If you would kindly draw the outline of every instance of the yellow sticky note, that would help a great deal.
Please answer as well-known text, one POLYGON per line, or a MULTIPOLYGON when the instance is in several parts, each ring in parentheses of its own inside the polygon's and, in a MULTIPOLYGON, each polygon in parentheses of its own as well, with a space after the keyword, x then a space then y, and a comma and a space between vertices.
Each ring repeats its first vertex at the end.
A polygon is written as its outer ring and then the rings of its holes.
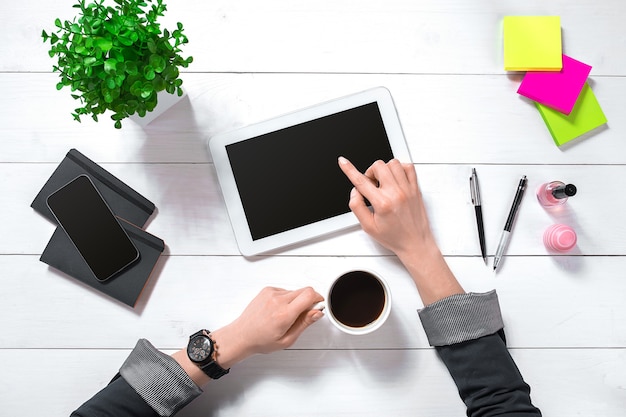
POLYGON ((560 16, 505 16, 503 23, 504 47, 504 66, 506 71, 560 71, 562 67, 562 45, 560 16))

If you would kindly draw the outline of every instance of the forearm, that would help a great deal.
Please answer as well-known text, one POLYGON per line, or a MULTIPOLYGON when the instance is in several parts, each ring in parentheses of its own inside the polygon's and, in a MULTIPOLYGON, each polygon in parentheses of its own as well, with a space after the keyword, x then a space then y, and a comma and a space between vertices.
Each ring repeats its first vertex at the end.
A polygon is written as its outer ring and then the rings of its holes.
POLYGON ((400 260, 408 271, 414 282, 424 305, 429 305, 439 300, 455 294, 461 294, 465 292, 449 268, 439 249, 432 238, 418 243, 397 254, 400 260))
POLYGON ((93 397, 72 413, 70 417, 157 417, 158 415, 154 409, 150 407, 124 379, 118 374, 114 380, 110 382, 108 386, 99 392, 93 397))
POLYGON ((141 417, 170 416, 175 414, 187 404, 203 392, 174 359, 156 349, 145 339, 139 341, 120 369, 120 375, 102 390, 76 410, 72 415, 78 417, 141 417))
POLYGON ((448 369, 459 391, 460 396, 467 406, 468 416, 481 417, 506 415, 525 416, 541 416, 540 411, 531 404, 529 385, 525 383, 506 346, 501 315, 496 292, 478 294, 474 293, 452 295, 418 311, 430 344, 436 348, 440 357, 448 369))
POLYGON ((440 357, 448 369, 457 386, 460 396, 466 405, 468 417, 486 417, 507 415, 524 416, 541 416, 541 411, 532 405, 530 394, 530 388, 524 381, 521 374, 506 348, 503 329, 499 332, 470 341, 436 348, 440 357))
MULTIPOLYGON (((169 356, 157 350, 147 340, 141 339, 120 369, 121 378, 110 384, 76 411, 75 416, 122 417, 138 417, 158 415, 171 417, 201 393, 201 389, 210 379, 199 366, 189 359, 186 347, 169 356), (149 413, 132 413, 127 411, 135 407, 149 413), (120 388, 120 394, 114 394, 116 388, 120 388), (101 412, 89 412, 85 410, 101 410, 101 412)), ((212 356, 200 359, 204 365, 208 359, 214 359, 222 368, 227 369, 256 353, 268 353, 290 347, 305 329, 324 315, 319 309, 314 309, 315 304, 323 300, 322 296, 309 287, 291 291, 267 286, 254 298, 235 321, 211 333, 212 347, 212 356)))

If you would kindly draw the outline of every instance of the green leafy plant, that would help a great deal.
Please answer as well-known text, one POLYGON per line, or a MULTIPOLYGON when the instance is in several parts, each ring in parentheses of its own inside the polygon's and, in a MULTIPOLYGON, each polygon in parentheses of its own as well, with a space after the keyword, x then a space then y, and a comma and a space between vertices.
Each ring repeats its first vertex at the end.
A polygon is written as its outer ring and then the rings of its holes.
POLYGON ((164 91, 182 96, 181 86, 183 82, 179 77, 179 67, 187 68, 193 57, 182 58, 180 47, 188 42, 181 23, 177 23, 177 28, 171 32, 166 29, 162 31, 157 20, 167 10, 162 0, 114 0, 114 6, 105 6, 105 0, 95 0, 89 3, 85 0, 79 0, 73 7, 81 11, 72 21, 55 19, 55 32, 42 31, 43 41, 51 43, 50 58, 58 57, 58 62, 52 69, 60 74, 60 81, 56 86, 57 90, 67 87, 71 88, 73 98, 82 102, 72 115, 79 123, 82 116, 90 115, 96 122, 99 115, 110 109, 116 128, 121 128, 123 119, 136 113, 141 117, 154 109, 157 104, 157 92, 164 91))

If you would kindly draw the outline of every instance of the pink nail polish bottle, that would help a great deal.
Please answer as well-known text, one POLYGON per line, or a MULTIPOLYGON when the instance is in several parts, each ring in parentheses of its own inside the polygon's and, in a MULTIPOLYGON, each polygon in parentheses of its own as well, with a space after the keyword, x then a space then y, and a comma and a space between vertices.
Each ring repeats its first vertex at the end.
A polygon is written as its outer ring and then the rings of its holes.
POLYGON ((564 204, 568 199, 570 197, 576 195, 577 190, 574 184, 566 184, 560 181, 554 181, 540 185, 536 192, 538 200, 543 207, 551 207, 564 204))
POLYGON ((577 240, 577 236, 574 230, 569 226, 562 224, 554 224, 547 228, 543 236, 544 245, 550 250, 561 252, 566 252, 572 249, 576 244, 577 240))

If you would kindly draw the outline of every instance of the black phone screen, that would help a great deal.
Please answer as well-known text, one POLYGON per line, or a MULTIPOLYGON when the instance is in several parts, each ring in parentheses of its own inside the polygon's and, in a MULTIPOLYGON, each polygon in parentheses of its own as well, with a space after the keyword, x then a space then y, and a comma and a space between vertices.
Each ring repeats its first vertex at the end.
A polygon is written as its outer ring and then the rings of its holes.
POLYGON ((90 179, 82 174, 48 197, 47 204, 61 226, 65 231, 84 259, 98 280, 104 281, 110 278, 138 259, 139 252, 90 179))

